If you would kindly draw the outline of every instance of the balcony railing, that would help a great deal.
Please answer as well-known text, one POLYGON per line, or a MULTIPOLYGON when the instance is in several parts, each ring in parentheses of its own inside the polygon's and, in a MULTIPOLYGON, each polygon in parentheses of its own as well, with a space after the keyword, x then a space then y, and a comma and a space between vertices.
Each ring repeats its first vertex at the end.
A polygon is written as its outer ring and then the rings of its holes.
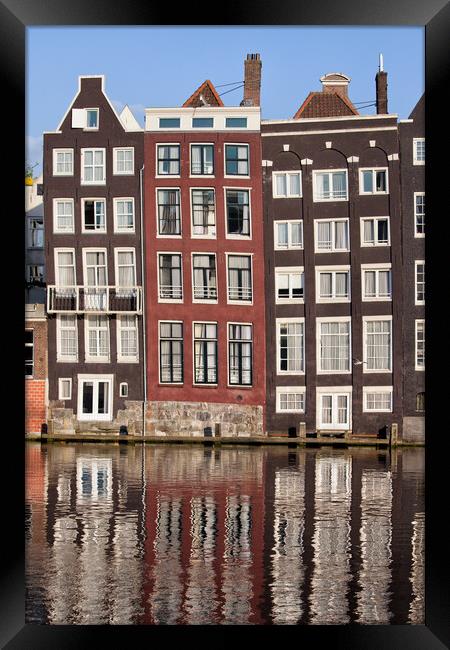
POLYGON ((142 313, 142 287, 138 286, 127 287, 109 286, 102 286, 92 287, 84 286, 62 287, 50 284, 47 288, 47 313, 142 313))
POLYGON ((199 300, 217 300, 217 288, 213 286, 199 285, 194 286, 194 299, 199 300))
POLYGON ((178 285, 173 285, 161 284, 159 290, 159 298, 166 300, 180 300, 183 298, 182 291, 182 286, 178 285))
POLYGON ((252 287, 236 287, 230 286, 228 290, 228 299, 235 301, 252 301, 252 287))

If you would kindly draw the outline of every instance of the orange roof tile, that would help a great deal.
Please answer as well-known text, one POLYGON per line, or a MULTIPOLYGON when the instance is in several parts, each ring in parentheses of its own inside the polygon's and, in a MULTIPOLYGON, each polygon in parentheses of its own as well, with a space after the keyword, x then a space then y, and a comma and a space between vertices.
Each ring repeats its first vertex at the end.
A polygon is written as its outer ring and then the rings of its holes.
POLYGON ((346 97, 335 92, 325 92, 310 92, 307 97, 294 116, 293 119, 321 117, 334 117, 350 115, 358 115, 358 112, 350 100, 346 97))
POLYGON ((212 83, 210 80, 206 80, 184 103, 181 107, 199 107, 207 105, 208 106, 218 106, 223 107, 224 105, 212 83), (203 103, 199 95, 203 95, 207 103, 208 104, 203 103))

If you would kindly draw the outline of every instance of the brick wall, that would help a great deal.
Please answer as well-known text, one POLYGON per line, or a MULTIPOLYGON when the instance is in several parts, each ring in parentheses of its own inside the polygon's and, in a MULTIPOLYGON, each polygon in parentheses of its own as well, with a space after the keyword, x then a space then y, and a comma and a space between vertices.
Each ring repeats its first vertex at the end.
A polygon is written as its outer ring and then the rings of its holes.
POLYGON ((46 421, 46 380, 27 379, 25 383, 25 433, 40 433, 41 429, 41 424, 46 421))
POLYGON ((25 329, 33 330, 34 334, 34 358, 33 379, 46 379, 48 375, 47 374, 47 321, 29 320, 25 322, 25 329))

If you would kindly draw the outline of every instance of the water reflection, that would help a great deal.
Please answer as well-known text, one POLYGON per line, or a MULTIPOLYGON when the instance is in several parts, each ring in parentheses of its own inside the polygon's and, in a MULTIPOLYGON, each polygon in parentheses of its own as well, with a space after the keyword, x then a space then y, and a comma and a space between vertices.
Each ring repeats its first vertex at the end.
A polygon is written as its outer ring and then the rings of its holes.
POLYGON ((28 443, 26 447, 26 584, 27 588, 26 617, 27 623, 76 624, 346 624, 350 624, 424 623, 424 542, 423 449, 397 451, 392 461, 388 451, 304 449, 289 453, 283 448, 172 446, 53 444, 28 443))

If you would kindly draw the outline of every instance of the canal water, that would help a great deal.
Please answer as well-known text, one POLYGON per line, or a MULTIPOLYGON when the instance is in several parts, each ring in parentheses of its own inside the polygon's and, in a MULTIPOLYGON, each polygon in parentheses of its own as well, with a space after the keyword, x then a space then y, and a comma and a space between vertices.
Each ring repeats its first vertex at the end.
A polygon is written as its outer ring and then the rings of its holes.
POLYGON ((421 447, 390 450, 233 446, 52 443, 27 442, 26 447, 26 622, 46 624, 349 624, 424 624, 424 451, 421 447))

